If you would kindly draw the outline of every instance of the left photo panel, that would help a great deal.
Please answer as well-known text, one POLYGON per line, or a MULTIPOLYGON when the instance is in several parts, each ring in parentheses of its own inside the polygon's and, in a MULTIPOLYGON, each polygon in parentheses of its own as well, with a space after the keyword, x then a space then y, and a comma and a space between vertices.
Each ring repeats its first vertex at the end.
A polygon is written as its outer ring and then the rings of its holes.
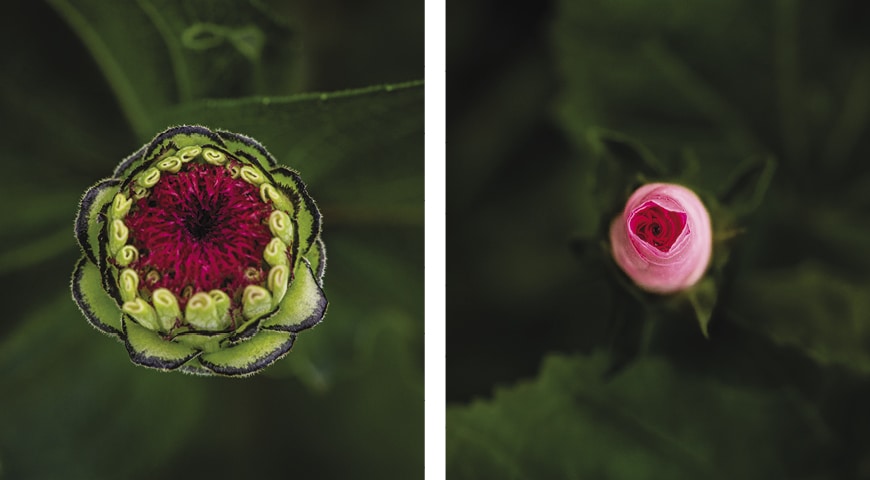
POLYGON ((0 61, 0 166, 0 203, 0 296, 7 308, 0 335, 0 478, 303 478, 340 479, 423 478, 424 468, 424 58, 424 3, 392 0, 310 2, 158 0, 112 3, 89 0, 49 0, 12 6, 0 21, 0 36, 10 48, 0 61))

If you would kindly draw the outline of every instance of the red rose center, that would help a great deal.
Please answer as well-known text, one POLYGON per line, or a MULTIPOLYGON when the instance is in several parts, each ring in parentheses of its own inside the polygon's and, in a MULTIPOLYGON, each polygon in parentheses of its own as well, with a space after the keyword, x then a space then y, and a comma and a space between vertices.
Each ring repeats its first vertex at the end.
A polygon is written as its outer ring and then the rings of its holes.
POLYGON ((668 252, 676 240, 686 227, 687 214, 668 210, 651 201, 646 203, 631 216, 629 223, 630 230, 642 240, 655 247, 662 252, 668 252))
POLYGON ((237 305, 243 288, 248 285, 263 283, 263 252, 272 236, 266 222, 273 208, 260 200, 258 188, 238 178, 232 178, 227 168, 205 164, 191 163, 175 174, 164 174, 148 195, 137 201, 124 221, 130 231, 130 241, 139 251, 139 259, 130 265, 140 277, 140 285, 152 291, 158 288, 167 288, 176 295, 182 308, 194 293, 216 289, 224 290, 237 305))

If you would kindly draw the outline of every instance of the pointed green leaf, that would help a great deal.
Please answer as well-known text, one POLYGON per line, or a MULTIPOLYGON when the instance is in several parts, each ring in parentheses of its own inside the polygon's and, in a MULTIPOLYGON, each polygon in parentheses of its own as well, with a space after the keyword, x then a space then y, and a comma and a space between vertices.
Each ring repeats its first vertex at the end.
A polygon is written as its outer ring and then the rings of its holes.
POLYGON ((279 330, 291 332, 298 332, 314 326, 322 320, 327 308, 328 302, 309 265, 305 262, 300 262, 295 276, 277 310, 271 317, 267 317, 261 324, 261 328, 273 330, 279 330))
POLYGON ((121 311, 119 306, 105 291, 102 287, 102 282, 98 268, 85 257, 83 256, 76 265, 72 279, 72 294, 74 300, 88 321, 96 328, 106 333, 120 338, 121 330, 121 311))
POLYGON ((866 374, 870 372, 870 300, 868 283, 852 281, 819 263, 807 262, 791 268, 761 272, 736 283, 733 302, 737 311, 732 315, 734 320, 743 326, 767 337, 776 343, 799 349, 819 363, 839 366, 866 374))
POLYGON ((123 321, 126 338, 125 342, 132 361, 137 364, 161 370, 173 370, 184 364, 199 354, 199 350, 188 345, 164 339, 161 335, 154 331, 142 327, 125 315, 123 321))
POLYGON ((199 357, 200 364, 218 374, 230 376, 243 376, 253 374, 281 358, 289 352, 295 339, 295 333, 266 330, 261 330, 248 340, 231 347, 214 352, 205 353, 199 357))

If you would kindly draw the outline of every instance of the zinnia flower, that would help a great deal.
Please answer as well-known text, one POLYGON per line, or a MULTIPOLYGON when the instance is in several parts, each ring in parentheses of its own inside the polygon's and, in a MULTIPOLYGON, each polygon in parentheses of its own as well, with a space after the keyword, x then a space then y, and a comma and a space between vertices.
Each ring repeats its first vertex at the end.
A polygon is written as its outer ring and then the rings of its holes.
POLYGON ((321 285, 327 257, 320 236, 321 216, 297 173, 277 163, 264 147, 247 136, 196 126, 181 126, 168 129, 118 165, 112 177, 100 181, 84 194, 75 224, 75 234, 84 254, 75 267, 72 282, 72 296, 88 321, 99 330, 123 341, 134 363, 152 368, 204 374, 247 375, 260 371, 289 352, 299 332, 321 322, 328 304, 321 285))
POLYGON ((650 292, 661 294, 676 293, 695 285, 707 270, 712 250, 711 224, 708 212, 696 194, 685 187, 676 184, 654 183, 642 186, 631 195, 622 214, 611 223, 610 235, 613 257, 622 270, 641 288, 650 292))

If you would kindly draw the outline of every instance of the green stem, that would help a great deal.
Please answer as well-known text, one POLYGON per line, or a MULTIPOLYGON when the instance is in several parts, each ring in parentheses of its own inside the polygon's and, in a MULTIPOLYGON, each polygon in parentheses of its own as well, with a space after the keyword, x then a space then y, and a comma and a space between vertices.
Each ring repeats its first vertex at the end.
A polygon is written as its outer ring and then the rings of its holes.
POLYGON ((124 113, 139 137, 144 138, 151 136, 149 116, 135 89, 121 67, 111 53, 109 48, 97 32, 82 14, 67 0, 48 0, 61 14, 86 45, 106 77, 117 98, 124 113))

